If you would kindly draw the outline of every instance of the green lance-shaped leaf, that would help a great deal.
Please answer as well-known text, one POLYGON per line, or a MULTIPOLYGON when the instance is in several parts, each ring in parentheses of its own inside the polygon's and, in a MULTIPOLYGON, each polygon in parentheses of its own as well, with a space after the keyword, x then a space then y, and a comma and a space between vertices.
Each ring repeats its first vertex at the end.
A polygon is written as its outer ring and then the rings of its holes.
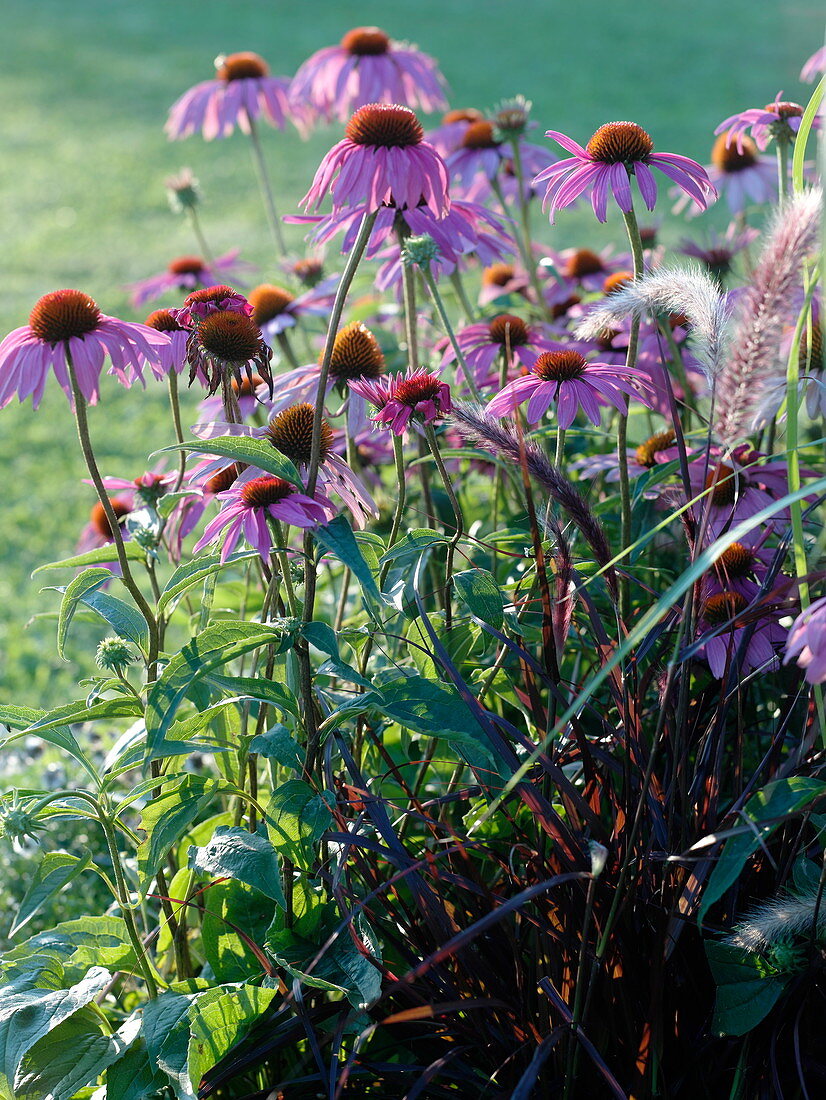
POLYGON ((280 626, 230 620, 207 627, 170 660, 160 677, 153 686, 148 697, 146 713, 147 745, 146 760, 152 760, 158 748, 164 741, 180 704, 195 684, 230 661, 266 644, 287 645, 290 637, 280 626))
POLYGON ((172 608, 186 591, 197 584, 202 582, 208 577, 234 565, 248 561, 258 556, 257 551, 244 551, 229 556, 223 563, 218 555, 195 558, 178 566, 162 591, 157 604, 159 615, 172 608))
POLYGON ((453 580, 458 597, 465 605, 474 617, 499 629, 503 626, 504 618, 504 602, 502 594, 491 573, 483 569, 473 569, 453 574, 453 580))
POLYGON ((190 1037, 188 1051, 188 1071, 191 1082, 197 1088, 205 1074, 225 1056, 249 1031, 279 994, 276 990, 244 985, 240 989, 226 990, 218 988, 210 991, 199 997, 190 1010, 190 1037))
MULTIPOLYGON (((27 707, 8 704, 0 704, 0 727, 5 726, 9 732, 0 731, 0 745, 8 744, 28 735, 26 731, 48 712, 27 707)), ((100 785, 100 778, 96 769, 77 741, 69 728, 64 726, 38 731, 37 736, 68 754, 80 764, 93 781, 96 787, 100 785)))
POLYGON ((113 576, 111 571, 103 568, 91 568, 85 570, 80 574, 65 588, 58 615, 57 636, 57 648, 58 656, 65 660, 65 645, 68 635, 69 628, 78 605, 83 595, 98 588, 113 576))
POLYGON ((88 851, 81 858, 64 851, 46 853, 29 882, 26 892, 18 907, 8 934, 14 936, 39 912, 43 905, 83 872, 91 864, 91 855, 88 851))
POLYGON ((163 862, 168 851, 181 839, 188 828, 222 788, 221 781, 195 775, 188 775, 181 781, 175 781, 171 787, 165 787, 159 795, 146 805, 141 816, 140 828, 147 834, 138 847, 138 867, 142 889, 146 888, 163 862))
POLYGON ((196 998, 192 995, 171 991, 164 991, 156 998, 145 1005, 143 1011, 143 1033, 150 1065, 153 1069, 163 1074, 171 1085, 178 1100, 196 1100, 187 1070, 189 1035, 189 1012, 196 998))
MULTIPOLYGON (((62 568, 79 568, 117 560, 117 554, 111 543, 105 546, 40 566, 33 571, 32 576, 43 571, 62 568)), ((126 542, 124 546, 128 561, 145 561, 147 552, 136 543, 126 542)), ((111 571, 107 571, 111 577, 111 571)))
POLYGON ((266 837, 258 833, 250 833, 242 828, 218 827, 209 843, 203 847, 190 847, 188 855, 188 867, 215 877, 227 877, 253 887, 286 909, 276 851, 266 837))
POLYGON ((347 566, 360 584, 363 592, 379 603, 382 599, 375 578, 359 546, 349 522, 344 515, 340 515, 327 524, 313 529, 313 534, 317 542, 347 566))
POLYGON ((316 856, 316 846, 322 835, 332 824, 331 805, 335 802, 330 792, 318 793, 302 780, 292 778, 273 792, 268 807, 267 823, 270 840, 278 852, 301 868, 310 869, 316 856))
POLYGON ((294 464, 269 443, 263 440, 244 436, 226 436, 219 439, 186 441, 182 444, 161 449, 158 453, 175 450, 185 450, 203 454, 210 454, 227 458, 255 467, 289 482, 303 490, 304 485, 294 464))

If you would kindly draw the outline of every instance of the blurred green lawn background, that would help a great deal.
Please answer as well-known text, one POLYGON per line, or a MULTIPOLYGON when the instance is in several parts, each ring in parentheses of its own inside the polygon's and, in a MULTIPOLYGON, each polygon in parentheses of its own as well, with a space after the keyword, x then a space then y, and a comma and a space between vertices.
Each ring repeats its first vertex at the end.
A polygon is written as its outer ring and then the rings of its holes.
MULTIPOLYGON (((690 6, 661 0, 578 0, 417 0, 380 4, 372 0, 309 0, 303 3, 142 0, 5 0, 3 19, 5 50, 0 76, 4 144, 0 185, 6 292, 0 297, 1 333, 26 322, 32 303, 45 292, 67 286, 89 291, 107 313, 142 321, 129 307, 123 284, 160 271, 173 256, 197 251, 185 220, 169 213, 162 180, 183 165, 191 166, 204 188, 203 227, 216 254, 234 247, 261 267, 261 278, 278 281, 244 136, 206 145, 199 137, 169 144, 162 129, 169 106, 185 89, 213 75, 212 60, 219 53, 251 49, 267 57, 275 74, 291 75, 312 51, 335 42, 353 25, 378 23, 395 38, 411 40, 438 59, 451 87, 452 106, 486 108, 519 92, 533 100, 537 142, 550 126, 584 142, 601 122, 629 118, 648 128, 658 148, 707 161, 714 127, 730 113, 770 101, 778 90, 806 102, 797 78, 801 64, 823 41, 822 7, 817 2, 771 3, 749 0, 695 0, 690 6)), ((66 573, 29 576, 39 563, 71 554, 92 502, 65 398, 53 383, 38 413, 28 405, 3 409, 0 448, 4 486, 0 500, 0 699, 41 707, 76 697, 75 678, 92 666, 88 647, 99 633, 80 629, 68 664, 54 655, 54 623, 41 620, 25 628, 32 615, 58 606, 55 593, 38 594, 43 584, 67 582, 66 573)), ((92 412, 92 430, 103 472, 132 477, 145 469, 147 453, 170 442, 164 387, 126 392, 106 378, 101 408, 92 412)), ((341 132, 328 127, 304 143, 293 133, 263 132, 281 213, 293 213, 320 159, 341 132)), ((555 230, 537 216, 541 239, 557 247, 620 241, 621 222, 599 226, 586 210, 561 213, 555 230)), ((661 202, 664 238, 674 241, 687 227, 667 221, 667 202, 661 202)), ((300 251, 301 232, 288 226, 288 239, 300 251)), ((721 228, 727 219, 722 209, 709 216, 721 228)), ((688 230, 702 234, 700 219, 688 230)))

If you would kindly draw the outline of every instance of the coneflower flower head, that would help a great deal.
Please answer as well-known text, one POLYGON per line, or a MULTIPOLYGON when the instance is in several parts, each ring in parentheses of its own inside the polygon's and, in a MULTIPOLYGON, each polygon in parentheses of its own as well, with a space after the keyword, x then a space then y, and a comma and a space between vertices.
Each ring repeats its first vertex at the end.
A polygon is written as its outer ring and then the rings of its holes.
POLYGON ((103 314, 90 296, 79 290, 65 289, 49 293, 40 298, 31 311, 29 324, 12 331, 0 344, 0 408, 6 407, 16 393, 20 402, 31 396, 34 408, 40 404, 50 368, 71 402, 73 398, 67 362, 70 355, 81 393, 90 404, 96 403, 99 393, 99 378, 106 357, 112 362, 110 370, 127 389, 136 380, 143 382, 143 367, 147 364, 161 372, 161 351, 170 341, 166 334, 140 324, 123 321, 103 314))
POLYGON ((805 669, 806 680, 813 685, 826 681, 826 596, 813 603, 801 613, 793 623, 786 641, 784 664, 795 658, 798 667, 805 669))
POLYGON ((450 209, 447 168, 436 150, 425 141, 422 126, 414 112, 408 108, 397 104, 370 103, 359 108, 348 121, 344 139, 333 147, 322 160, 310 189, 300 203, 306 209, 317 209, 327 193, 331 193, 334 213, 343 208, 365 205, 371 212, 385 205, 417 207, 422 201, 440 218, 450 209))
POLYGON ((166 178, 164 182, 167 192, 168 202, 173 213, 181 214, 198 206, 202 200, 202 194, 199 182, 190 168, 182 168, 178 174, 166 178))
POLYGON ((190 365, 190 386, 197 375, 206 380, 209 394, 215 393, 224 380, 234 379, 240 388, 244 374, 251 387, 255 375, 268 384, 271 396, 273 386, 270 362, 272 351, 264 340, 260 330, 250 315, 252 307, 244 300, 246 309, 215 309, 215 298, 191 302, 187 298, 190 321, 190 333, 187 345, 187 359, 190 365))
POLYGON ((348 382, 349 388, 375 406, 378 411, 371 419, 378 424, 386 426, 396 435, 403 435, 412 420, 424 424, 428 424, 450 412, 452 407, 449 386, 436 375, 425 370, 409 367, 405 373, 378 379, 357 379, 348 382))
POLYGON ((653 211, 657 196, 657 185, 650 168, 656 168, 672 180, 701 207, 705 207, 718 196, 705 171, 700 165, 686 157, 669 153, 655 153, 652 139, 644 129, 632 121, 609 122, 598 128, 584 147, 558 131, 550 130, 545 133, 574 155, 548 167, 534 178, 533 184, 547 183, 542 209, 550 207, 550 219, 553 224, 556 211, 570 205, 584 192, 589 192, 594 213, 600 222, 605 222, 609 188, 621 210, 627 213, 632 210, 631 175, 636 177, 640 193, 647 208, 653 211))
POLYGON ((374 26, 355 27, 345 34, 338 45, 325 48, 317 52, 301 65, 292 82, 290 92, 293 102, 308 105, 321 116, 345 121, 350 113, 368 103, 392 103, 420 109, 428 113, 445 108, 444 80, 433 59, 422 53, 414 46, 392 40, 383 30, 374 26))
POLYGON ((173 318, 185 329, 190 329, 209 314, 215 312, 237 312, 251 317, 254 309, 247 298, 229 286, 220 284, 211 286, 192 292, 185 298, 183 306, 169 311, 173 318))
MULTIPOLYGON (((765 149, 772 138, 783 141, 793 141, 801 125, 804 108, 799 104, 789 101, 781 101, 779 92, 776 99, 762 108, 750 108, 727 118, 714 130, 715 134, 725 134, 726 145, 729 147, 736 143, 738 152, 742 152, 744 139, 747 131, 751 129, 751 135, 756 145, 761 151, 765 149)), ((819 129, 819 120, 817 116, 813 121, 814 128, 819 129)))
POLYGON ((803 262, 817 245, 821 216, 822 192, 818 187, 793 195, 779 208, 768 231, 763 251, 754 272, 751 284, 739 298, 737 316, 728 354, 717 378, 715 433, 722 444, 732 447, 750 432, 755 416, 784 367, 779 354, 784 325, 790 321, 795 310, 795 290, 798 286, 803 262))

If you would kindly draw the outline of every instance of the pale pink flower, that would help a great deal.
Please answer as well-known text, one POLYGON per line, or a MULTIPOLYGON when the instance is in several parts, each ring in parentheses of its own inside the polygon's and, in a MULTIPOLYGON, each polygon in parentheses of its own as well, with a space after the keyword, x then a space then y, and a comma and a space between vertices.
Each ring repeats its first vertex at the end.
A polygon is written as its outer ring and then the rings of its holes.
POLYGON ((801 81, 808 83, 815 81, 822 73, 826 72, 826 45, 816 51, 806 62, 801 70, 800 77, 801 81))
MULTIPOLYGON (((743 152, 743 138, 749 129, 756 145, 762 151, 766 149, 770 140, 774 137, 781 137, 792 141, 799 130, 804 110, 801 105, 790 101, 780 101, 780 91, 774 101, 763 108, 750 108, 729 117, 722 122, 715 130, 715 135, 726 133, 726 142, 729 147, 736 142, 738 151, 743 152)), ((813 127, 819 130, 819 121, 816 117, 813 121, 813 127)))
POLYGON ((798 667, 805 669, 805 679, 812 684, 826 682, 826 596, 814 602, 799 615, 792 625, 786 641, 784 664, 796 657, 798 667))

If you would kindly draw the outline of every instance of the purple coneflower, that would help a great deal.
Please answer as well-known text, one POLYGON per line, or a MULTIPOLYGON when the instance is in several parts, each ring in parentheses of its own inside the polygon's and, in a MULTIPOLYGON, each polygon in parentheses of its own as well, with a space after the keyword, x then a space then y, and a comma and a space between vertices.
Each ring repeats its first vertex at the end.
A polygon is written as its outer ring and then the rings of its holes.
MULTIPOLYGON (((627 452, 627 470, 629 478, 638 478, 659 466, 676 461, 679 455, 674 429, 666 429, 656 433, 635 448, 629 448, 627 452)), ((619 462, 616 450, 609 453, 585 456, 570 463, 571 469, 579 470, 583 476, 592 477, 604 472, 606 482, 615 482, 619 480, 619 462)), ((659 496, 659 489, 655 495, 659 496)))
POLYGON ((422 424, 428 424, 451 411, 452 406, 449 386, 436 375, 425 370, 409 367, 405 373, 376 379, 361 378, 348 383, 351 390, 375 406, 378 411, 371 419, 378 424, 388 427, 395 435, 403 435, 412 421, 422 424))
MULTIPOLYGON (((709 178, 719 194, 725 196, 729 208, 733 214, 741 214, 750 202, 767 203, 776 201, 778 193, 777 168, 774 158, 760 155, 754 142, 749 136, 741 135, 740 147, 727 145, 727 133, 722 133, 715 142, 711 154, 711 163, 707 168, 709 178)), ((689 217, 698 215, 705 209, 704 205, 698 204, 685 194, 679 196, 674 208, 675 212, 685 211, 689 217)))
POLYGON ((16 393, 20 402, 31 396, 35 409, 40 404, 50 367, 71 403, 72 392, 67 363, 69 356, 74 367, 80 391, 90 404, 96 404, 99 394, 99 378, 106 357, 111 361, 110 372, 127 388, 137 380, 143 382, 143 364, 159 365, 161 350, 169 341, 166 335, 140 324, 125 321, 103 314, 90 296, 78 290, 66 289, 49 293, 40 298, 31 311, 28 325, 15 329, 0 344, 0 408, 6 407, 16 393))
POLYGON ((814 53, 806 62, 801 70, 800 77, 802 82, 810 83, 817 79, 822 73, 826 71, 826 46, 823 46, 814 53))
POLYGON ((260 328, 265 339, 271 344, 274 338, 295 325, 302 315, 327 316, 333 304, 338 277, 331 276, 300 295, 294 295, 284 288, 271 284, 260 284, 249 293, 249 301, 253 308, 252 318, 260 328))
MULTIPOLYGON (((506 141, 493 120, 482 119, 470 123, 465 129, 457 148, 445 158, 452 178, 462 186, 468 187, 478 174, 488 181, 494 180, 510 166, 512 176, 513 170, 513 150, 510 142, 506 141)), ((519 140, 519 145, 525 177, 529 179, 535 176, 548 161, 547 149, 519 140)))
POLYGON ((198 84, 182 95, 171 108, 165 130, 171 140, 185 138, 200 130, 205 140, 228 137, 237 125, 245 133, 249 133, 253 122, 261 116, 277 129, 284 129, 288 118, 302 131, 306 125, 305 113, 288 98, 290 82, 287 78, 271 76, 266 62, 256 53, 242 52, 216 58, 216 78, 198 84))
MULTIPOLYGON (((187 359, 190 365, 190 385, 196 376, 206 379, 209 393, 215 393, 224 380, 235 378, 240 384, 243 372, 250 381, 258 374, 272 388, 271 350, 264 341, 260 330, 251 317, 244 312, 233 310, 213 310, 204 316, 195 314, 187 345, 187 359)), ((201 307, 202 303, 190 303, 189 310, 201 307)))
POLYGON ((751 227, 739 228, 736 222, 731 222, 724 234, 710 232, 706 245, 683 238, 676 249, 683 254, 696 259, 720 282, 731 272, 733 259, 752 244, 760 235, 758 230, 751 227))
MULTIPOLYGON (((779 92, 775 100, 762 108, 751 108, 728 117, 714 131, 715 135, 726 134, 726 142, 729 147, 736 142, 738 150, 742 152, 742 141, 748 129, 758 149, 765 150, 772 138, 788 141, 793 140, 799 130, 804 109, 800 104, 788 101, 781 101, 779 92)), ((813 128, 819 128, 819 121, 816 117, 813 121, 813 128)))
POLYGON ((253 308, 248 299, 229 286, 219 284, 194 291, 187 296, 182 307, 170 309, 171 316, 184 328, 190 330, 209 314, 221 311, 237 312, 252 317, 253 308))
POLYGON ((650 407, 648 374, 636 368, 613 367, 603 363, 588 362, 580 353, 572 350, 560 350, 543 353, 536 359, 529 374, 513 380, 490 401, 484 411, 489 415, 500 417, 512 414, 516 408, 527 401, 526 418, 529 424, 537 423, 551 405, 555 403, 558 425, 564 430, 572 424, 580 408, 594 425, 600 426, 601 407, 612 405, 624 414, 627 409, 626 396, 635 398, 650 407))
MULTIPOLYGON (((491 376, 492 369, 498 357, 509 350, 513 364, 529 370, 542 353, 559 348, 559 343, 547 339, 541 326, 531 326, 514 314, 504 313, 493 317, 490 321, 479 322, 466 327, 457 334, 457 342, 467 364, 474 372, 477 385, 496 384, 496 378, 491 376)), ((443 354, 442 367, 456 357, 452 346, 448 346, 443 354)))
POLYGON ((447 167, 439 155, 423 138, 423 129, 416 115, 409 108, 395 104, 370 103, 359 108, 347 123, 344 140, 336 144, 322 160, 310 189, 300 203, 306 209, 317 208, 329 190, 332 197, 334 211, 347 207, 366 205, 371 212, 386 203, 415 208, 423 200, 438 217, 444 216, 450 208, 447 167))
POLYGON ((379 27, 355 27, 344 35, 339 45, 325 48, 315 53, 300 67, 291 84, 290 93, 293 101, 308 105, 323 117, 344 120, 356 109, 369 103, 388 103, 420 108, 428 113, 446 106, 444 91, 445 83, 433 59, 412 46, 391 40, 379 27))
POLYGON ((439 125, 427 133, 427 139, 437 150, 444 159, 461 147, 463 137, 468 129, 472 124, 484 121, 485 117, 482 112, 474 108, 449 110, 443 117, 439 125))
POLYGON ((776 552, 764 546, 771 530, 759 532, 752 531, 741 540, 734 542, 718 557, 704 579, 704 590, 706 598, 717 593, 728 591, 737 592, 750 602, 759 596, 776 552))
POLYGON ((805 669, 805 679, 812 684, 823 683, 826 679, 826 596, 814 602, 799 615, 792 625, 785 644, 784 664, 796 657, 798 667, 805 669))
MULTIPOLYGON (((75 549, 79 555, 114 543, 114 537, 109 520, 103 505, 100 501, 96 501, 89 512, 89 519, 81 532, 75 549)), ((133 510, 133 494, 127 490, 124 494, 108 498, 117 521, 123 541, 129 541, 130 535, 124 526, 126 518, 133 510)), ((122 575, 116 552, 113 551, 112 562, 97 562, 98 567, 108 569, 115 575, 122 575)))
POLYGON ((768 671, 779 667, 778 649, 785 637, 785 629, 779 624, 777 610, 762 609, 746 619, 742 617, 751 602, 740 591, 724 590, 708 594, 701 600, 697 628, 699 638, 712 633, 698 651, 705 658, 714 677, 720 680, 737 654, 747 630, 751 631, 738 671, 741 676, 755 669, 768 671))
POLYGON ((190 332, 182 326, 169 309, 159 309, 149 314, 143 323, 148 327, 167 336, 167 343, 158 347, 155 356, 146 363, 156 378, 160 379, 171 373, 180 373, 187 361, 187 344, 190 332))
POLYGON ((278 477, 266 475, 253 478, 241 484, 237 482, 229 489, 216 495, 223 502, 220 512, 206 527, 203 535, 193 549, 196 554, 226 528, 221 554, 222 562, 232 553, 242 533, 250 546, 258 550, 263 560, 267 561, 273 544, 268 520, 273 519, 298 528, 311 528, 327 522, 334 507, 331 501, 317 492, 314 499, 298 491, 294 485, 278 477))
POLYGON ((211 262, 195 255, 178 257, 169 263, 165 272, 131 284, 127 288, 131 293, 130 302, 135 309, 146 302, 160 297, 168 291, 182 291, 191 292, 199 287, 212 285, 220 282, 222 278, 236 279, 237 275, 253 269, 254 265, 238 260, 238 250, 233 250, 211 262))
POLYGON ((605 222, 609 186, 620 209, 628 214, 632 209, 630 176, 635 175, 646 208, 654 210, 658 189, 650 168, 655 167, 672 180, 704 210, 717 194, 704 169, 693 160, 676 154, 653 152, 653 142, 648 133, 635 123, 623 121, 604 124, 593 134, 585 148, 558 131, 548 130, 546 134, 572 153, 572 157, 551 165, 534 178, 534 184, 548 182, 542 209, 550 205, 550 219, 553 224, 556 211, 570 205, 584 192, 589 192, 594 213, 600 222, 605 222))
POLYGON ((486 305, 499 299, 514 294, 529 300, 530 296, 530 280, 526 272, 509 263, 493 263, 484 268, 481 275, 481 287, 478 299, 479 305, 486 305))

